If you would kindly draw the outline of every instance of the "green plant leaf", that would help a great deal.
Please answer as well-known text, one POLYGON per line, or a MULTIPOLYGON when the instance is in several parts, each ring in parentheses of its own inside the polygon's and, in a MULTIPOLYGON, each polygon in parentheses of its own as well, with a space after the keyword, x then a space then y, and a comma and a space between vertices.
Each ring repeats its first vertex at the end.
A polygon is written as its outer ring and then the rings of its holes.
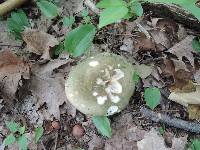
POLYGON ((101 28, 107 25, 118 21, 127 15, 128 11, 128 8, 124 6, 119 6, 121 7, 111 7, 103 10, 100 14, 99 23, 98 27, 101 28))
POLYGON ((82 25, 79 27, 75 29, 68 33, 67 37, 65 38, 64 45, 64 49, 68 51, 69 53, 75 57, 77 57, 83 54, 89 47, 91 45, 96 32, 96 27, 90 24, 85 24, 87 25, 82 25))
POLYGON ((163 135, 165 132, 165 128, 161 127, 159 127, 158 130, 161 135, 163 135))
POLYGON ((141 3, 137 1, 136 1, 132 3, 131 2, 131 7, 130 7, 134 14, 136 14, 136 16, 142 16, 143 14, 143 9, 141 3))
POLYGON ((25 126, 18 128, 18 130, 21 135, 24 134, 25 130, 25 126))
POLYGON ((19 10, 15 12, 13 12, 12 11, 11 16, 12 17, 8 18, 7 23, 7 28, 8 32, 9 32, 14 35, 16 39, 22 39, 21 34, 21 32, 23 32, 25 28, 25 27, 29 27, 30 25, 27 17, 25 13, 23 12, 25 11, 19 10))
POLYGON ((195 51, 200 52, 200 38, 196 37, 198 38, 194 38, 192 42, 192 46, 195 51))
POLYGON ((189 150, 200 150, 200 139, 194 139, 191 143, 190 145, 189 143, 189 150))
POLYGON ((63 25, 69 27, 73 25, 75 21, 75 18, 72 16, 68 17, 64 17, 63 20, 63 25))
POLYGON ((97 3, 96 7, 101 8, 107 8, 114 7, 125 6, 126 8, 127 4, 125 1, 121 0, 102 0, 98 3, 97 3))
POLYGON ((54 4, 51 2, 49 2, 45 0, 41 0, 37 2, 37 6, 39 7, 41 11, 47 18, 51 19, 57 16, 58 14, 58 7, 54 4))
POLYGON ((28 145, 28 141, 26 136, 24 134, 18 138, 17 141, 18 145, 20 150, 27 150, 28 145))
POLYGON ((134 72, 133 77, 133 82, 134 80, 136 85, 139 81, 140 79, 140 77, 137 72, 134 72))
POLYGON ((60 43, 58 44, 60 45, 57 45, 53 48, 54 54, 58 56, 59 55, 64 51, 64 43, 62 42, 60 43))
POLYGON ((20 124, 12 121, 5 121, 6 126, 10 131, 10 132, 14 133, 17 132, 20 127, 20 124))
POLYGON ((39 127, 35 129, 35 142, 37 143, 42 136, 44 131, 43 127, 39 127))
POLYGON ((111 138, 112 134, 112 130, 110 126, 110 122, 108 118, 105 116, 94 116, 92 119, 94 124, 99 132, 104 136, 109 137, 107 138, 111 138))
POLYGON ((6 146, 13 144, 16 140, 15 136, 12 134, 8 135, 5 139, 4 138, 3 145, 6 146))
POLYGON ((148 106, 152 109, 153 109, 160 103, 160 99, 161 97, 160 90, 157 88, 146 88, 144 94, 144 98, 146 102, 147 106, 148 106))
POLYGON ((88 16, 89 14, 88 9, 85 9, 81 12, 81 16, 84 17, 88 16))

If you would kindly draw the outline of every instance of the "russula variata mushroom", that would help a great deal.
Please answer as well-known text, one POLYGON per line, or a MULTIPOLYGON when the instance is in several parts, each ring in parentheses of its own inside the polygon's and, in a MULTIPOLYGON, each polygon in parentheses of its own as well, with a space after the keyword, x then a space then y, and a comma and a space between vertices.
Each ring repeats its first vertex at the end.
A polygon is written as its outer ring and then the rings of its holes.
POLYGON ((28 0, 6 0, 5 2, 1 3, 0 4, 0 16, 1 16, 7 13, 15 8, 19 7, 21 5, 28 0))
POLYGON ((135 88, 135 84, 132 78, 134 73, 134 67, 129 63, 121 56, 109 53, 102 53, 86 59, 72 69, 65 84, 65 91, 68 99, 72 104, 74 106, 81 112, 88 115, 97 115, 95 116, 111 115, 121 111, 125 108, 129 101, 133 93, 135 88))

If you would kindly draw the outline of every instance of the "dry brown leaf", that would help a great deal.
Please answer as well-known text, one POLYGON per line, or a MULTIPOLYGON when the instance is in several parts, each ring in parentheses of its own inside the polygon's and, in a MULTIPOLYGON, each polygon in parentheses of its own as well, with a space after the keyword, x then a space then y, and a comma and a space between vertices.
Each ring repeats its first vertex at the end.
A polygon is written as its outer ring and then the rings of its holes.
POLYGON ((135 39, 134 40, 134 47, 138 52, 143 53, 147 51, 156 51, 156 46, 155 42, 151 39, 148 39, 144 33, 139 33, 135 39))
POLYGON ((196 71, 194 75, 195 82, 198 84, 200 84, 200 69, 196 71))
POLYGON ((46 60, 46 59, 50 59, 50 56, 49 51, 51 47, 55 47, 54 46, 59 44, 59 43, 56 38, 55 39, 52 35, 45 33, 45 32, 32 29, 26 29, 22 34, 23 39, 27 44, 28 48, 27 48, 29 51, 38 55, 43 55, 40 57, 46 60))
MULTIPOLYGON (((173 46, 173 47, 168 50, 168 52, 172 53, 173 54, 178 57, 178 60, 181 61, 183 61, 181 60, 185 57, 189 60, 190 64, 194 67, 194 60, 193 53, 195 53, 195 52, 192 46, 192 42, 194 38, 194 36, 190 35, 187 36, 187 37, 178 43, 173 46)), ((185 68, 187 68, 186 66, 185 68)))
POLYGON ((189 104, 188 107, 187 112, 188 110, 189 118, 189 119, 193 119, 200 120, 200 105, 195 105, 189 104))
POLYGON ((182 90, 187 89, 191 82, 192 78, 192 73, 188 71, 190 70, 185 70, 185 69, 181 63, 182 61, 166 59, 164 59, 164 61, 162 65, 160 67, 161 72, 161 76, 170 80, 170 82, 167 82, 167 83, 172 91, 177 90, 182 90))
MULTIPOLYGON (((60 113, 59 106, 63 104, 63 103, 68 101, 67 100, 65 93, 64 84, 65 83, 64 76, 62 77, 56 77, 55 72, 54 74, 53 70, 56 69, 61 66, 68 63, 70 61, 68 60, 58 60, 51 61, 47 64, 42 66, 40 65, 35 65, 33 68, 32 73, 33 75, 30 82, 30 89, 33 95, 37 96, 38 99, 40 104, 42 105, 45 103, 46 103, 48 110, 49 113, 55 117, 55 118, 60 119, 60 113)), ((66 111, 74 116, 75 112, 75 108, 69 103, 67 103, 67 109, 66 111)))
POLYGON ((98 136, 95 134, 93 134, 92 139, 88 142, 88 146, 89 146, 88 150, 91 150, 100 149, 98 150, 103 149, 104 143, 103 138, 99 136, 98 136))
POLYGON ((164 82, 162 82, 162 79, 157 68, 153 67, 152 66, 152 70, 151 74, 147 77, 142 79, 143 85, 143 87, 153 87, 151 86, 155 87, 162 88, 165 86, 164 82))
POLYGON ((193 89, 191 89, 191 92, 173 92, 169 95, 169 99, 178 103, 182 105, 187 107, 190 104, 194 104, 199 105, 200 103, 200 87, 198 84, 196 87, 196 91, 193 91, 193 89))
POLYGON ((185 148, 185 146, 187 142, 187 137, 173 138, 172 141, 172 146, 171 148, 167 148, 165 144, 164 140, 162 136, 158 135, 158 132, 153 128, 152 127, 151 131, 145 134, 144 139, 140 140, 142 141, 137 142, 138 150, 184 150, 185 148))
POLYGON ((112 128, 113 132, 112 138, 106 141, 105 145, 104 150, 137 150, 137 141, 142 140, 146 131, 144 130, 142 130, 135 126, 134 122, 132 118, 131 114, 124 114, 121 116, 114 119, 116 119, 114 124, 112 128))
POLYGON ((20 81, 22 78, 27 79, 29 78, 29 65, 25 63, 22 59, 19 58, 13 53, 9 50, 4 50, 0 52, 0 92, 5 100, 11 100, 15 98, 15 96, 16 92, 21 85, 20 86, 20 81))
POLYGON ((170 48, 172 45, 172 44, 168 35, 163 31, 159 29, 153 29, 155 30, 150 30, 149 32, 154 40, 156 44, 157 51, 163 51, 170 48))

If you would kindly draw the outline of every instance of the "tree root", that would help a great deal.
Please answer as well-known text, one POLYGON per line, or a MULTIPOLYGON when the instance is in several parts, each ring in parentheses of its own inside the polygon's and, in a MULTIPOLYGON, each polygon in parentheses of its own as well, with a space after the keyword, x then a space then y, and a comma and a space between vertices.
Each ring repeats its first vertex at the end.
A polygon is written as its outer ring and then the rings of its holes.
POLYGON ((196 133, 200 133, 200 124, 195 122, 191 122, 187 121, 172 117, 159 113, 156 113, 146 108, 141 108, 140 111, 143 115, 145 117, 146 117, 155 122, 160 122, 168 125, 171 126, 181 129, 191 132, 196 133))
POLYGON ((18 7, 23 4, 26 0, 8 0, 0 4, 0 16, 2 16, 12 10, 18 7))

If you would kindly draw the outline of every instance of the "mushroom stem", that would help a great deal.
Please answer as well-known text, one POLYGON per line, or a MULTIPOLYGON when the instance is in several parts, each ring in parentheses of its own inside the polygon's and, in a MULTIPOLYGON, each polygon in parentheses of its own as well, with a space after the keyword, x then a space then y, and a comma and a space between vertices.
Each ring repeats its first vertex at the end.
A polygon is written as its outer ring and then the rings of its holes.
POLYGON ((19 7, 19 6, 25 2, 27 0, 8 0, 0 4, 0 16, 2 16, 15 8, 19 7))

